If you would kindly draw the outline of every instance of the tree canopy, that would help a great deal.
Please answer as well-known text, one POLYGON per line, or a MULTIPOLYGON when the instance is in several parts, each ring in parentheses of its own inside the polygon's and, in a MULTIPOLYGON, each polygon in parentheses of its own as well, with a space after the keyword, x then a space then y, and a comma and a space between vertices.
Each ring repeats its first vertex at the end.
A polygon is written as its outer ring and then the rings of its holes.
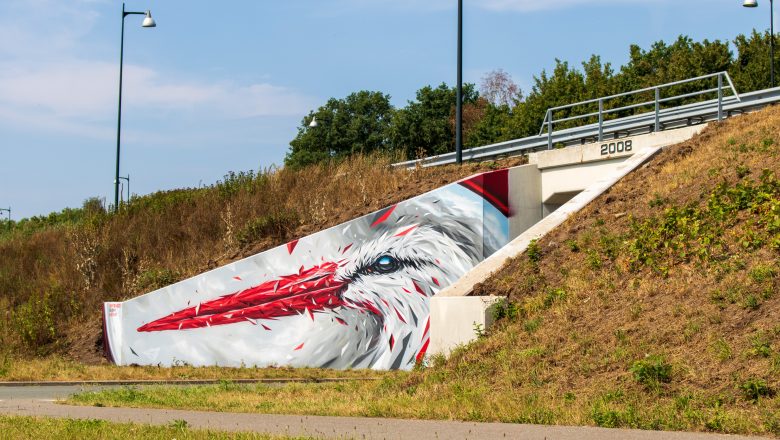
MULTIPOLYGON (((740 94, 769 87, 769 32, 753 32, 750 36, 738 35, 731 44, 718 40, 697 42, 686 36, 680 36, 670 44, 659 41, 644 49, 636 45, 629 46, 629 61, 617 70, 609 63, 604 63, 598 55, 593 55, 579 67, 557 59, 554 68, 534 76, 530 90, 525 95, 507 72, 498 68, 483 77, 479 92, 473 83, 464 86, 464 137, 467 148, 538 134, 548 108, 728 70, 740 94)), ((341 158, 356 152, 386 151, 405 154, 408 159, 454 151, 454 118, 456 99, 455 89, 443 83, 436 87, 426 86, 417 91, 415 100, 409 101, 404 108, 394 109, 390 103, 390 96, 377 92, 360 91, 342 99, 331 99, 322 107, 304 118, 285 160, 287 166, 296 166, 341 158), (312 128, 307 127, 315 115, 320 126, 312 128)), ((678 95, 711 87, 700 84, 691 83, 674 87, 665 93, 678 95)), ((612 108, 652 99, 652 96, 633 96, 614 101, 612 108)), ((700 99, 694 97, 670 104, 675 105, 700 99)), ((595 111, 592 104, 576 111, 595 111)), ((555 126, 561 128, 577 124, 572 122, 555 126)), ((774 61, 777 68, 780 60, 779 52, 774 61)), ((636 109, 628 112, 644 111, 648 109, 636 109)), ((628 116, 624 113, 608 117, 628 116)), ((557 118, 565 116, 563 111, 557 118)))

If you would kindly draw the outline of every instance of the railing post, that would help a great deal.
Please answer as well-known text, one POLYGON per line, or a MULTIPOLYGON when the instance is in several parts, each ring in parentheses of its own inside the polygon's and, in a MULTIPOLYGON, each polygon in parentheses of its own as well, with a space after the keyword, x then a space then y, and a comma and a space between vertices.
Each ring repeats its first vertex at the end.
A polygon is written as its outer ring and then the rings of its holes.
POLYGON ((603 141, 603 100, 604 99, 600 98, 598 104, 599 102, 599 124, 598 141, 601 142, 603 141))
POLYGON ((660 89, 656 87, 655 90, 655 132, 659 132, 661 130, 660 121, 660 89))
POLYGON ((723 88, 723 75, 719 73, 718 78, 718 121, 722 121, 723 117, 723 91, 722 86, 723 88))
POLYGON ((552 150, 552 132, 553 128, 552 119, 552 111, 548 109, 547 119, 548 129, 548 150, 552 150))

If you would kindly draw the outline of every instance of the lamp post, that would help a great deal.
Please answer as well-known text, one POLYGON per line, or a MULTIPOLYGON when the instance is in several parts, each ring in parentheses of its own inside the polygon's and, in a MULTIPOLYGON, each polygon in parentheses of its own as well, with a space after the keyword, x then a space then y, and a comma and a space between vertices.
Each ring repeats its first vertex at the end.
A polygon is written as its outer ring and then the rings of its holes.
POLYGON ((130 180, 129 173, 126 177, 120 176, 119 179, 121 180, 125 180, 127 183, 127 202, 131 201, 130 200, 130 180))
POLYGON ((11 207, 7 208, 0 208, 0 213, 5 212, 3 211, 7 212, 8 217, 7 215, 8 228, 10 232, 11 226, 11 207))
MULTIPOLYGON (((774 22, 773 9, 773 0, 770 0, 770 83, 772 88, 776 87, 775 86, 775 64, 774 49, 775 45, 774 42, 775 38, 773 22, 774 22)), ((758 6, 757 0, 743 0, 743 7, 754 8, 758 6)))
POLYGON ((462 164, 463 130, 463 89, 462 72, 463 68, 462 63, 462 45, 463 23, 463 0, 458 0, 458 10, 457 63, 457 81, 456 104, 456 164, 462 164))
POLYGON ((157 26, 153 19, 149 10, 145 12, 140 12, 126 11, 124 2, 122 9, 121 37, 120 44, 119 95, 118 104, 117 138, 116 147, 116 168, 114 186, 115 184, 115 199, 114 210, 117 211, 119 207, 120 153, 121 125, 122 99, 123 65, 124 28, 125 18, 129 15, 146 15, 141 26, 145 28, 152 28, 157 26))

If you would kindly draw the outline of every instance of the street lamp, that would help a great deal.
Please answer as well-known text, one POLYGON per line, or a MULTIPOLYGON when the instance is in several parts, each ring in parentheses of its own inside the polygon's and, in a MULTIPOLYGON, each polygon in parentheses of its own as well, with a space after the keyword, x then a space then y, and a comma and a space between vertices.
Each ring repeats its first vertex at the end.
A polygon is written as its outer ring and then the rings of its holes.
POLYGON ((130 200, 130 178, 128 173, 127 177, 120 176, 119 179, 127 181, 127 202, 131 201, 130 200))
POLYGON ((115 212, 119 208, 120 152, 121 126, 122 98, 123 63, 124 29, 125 17, 129 15, 146 15, 141 26, 145 28, 155 28, 156 24, 149 10, 145 12, 134 12, 125 10, 125 5, 123 2, 122 11, 121 38, 120 43, 120 61, 119 84, 118 116, 117 129, 116 156, 115 191, 115 202, 114 206, 115 212))
POLYGON ((463 91, 462 70, 463 72, 462 59, 463 7, 463 0, 458 0, 458 17, 457 56, 457 78, 456 109, 456 164, 462 164, 463 130, 463 91))
POLYGON ((311 121, 308 126, 311 128, 315 128, 319 126, 317 119, 316 121, 316 116, 313 116, 312 120, 311 121))
MULTIPOLYGON (((774 43, 775 38, 773 22, 774 22, 773 9, 773 0, 770 0, 770 79, 771 87, 774 88, 775 84, 775 70, 774 63, 775 65, 774 48, 775 44, 774 43)), ((754 8, 758 6, 757 0, 743 0, 743 7, 754 8)))

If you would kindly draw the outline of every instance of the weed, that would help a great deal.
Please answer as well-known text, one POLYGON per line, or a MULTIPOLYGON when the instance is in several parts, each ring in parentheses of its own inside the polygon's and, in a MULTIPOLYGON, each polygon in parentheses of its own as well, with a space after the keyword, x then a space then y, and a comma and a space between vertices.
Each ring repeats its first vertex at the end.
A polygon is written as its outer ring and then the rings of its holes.
POLYGON ((750 270, 748 274, 753 281, 757 283, 762 283, 768 281, 772 279, 776 276, 776 270, 771 266, 763 264, 759 264, 750 270))
POLYGON ((758 298, 754 295, 748 295, 745 299, 743 303, 743 307, 746 309, 753 310, 757 310, 760 306, 761 304, 758 298))
POLYGON ((635 361, 632 365, 629 370, 633 375, 634 379, 639 383, 649 388, 656 388, 662 383, 669 383, 672 379, 672 369, 671 365, 667 363, 663 357, 656 355, 651 355, 641 360, 635 361))
POLYGON ((523 325, 523 329, 527 332, 532 334, 533 333, 538 330, 542 323, 542 319, 540 318, 533 318, 535 319, 531 319, 524 321, 523 325))
POLYGON ((721 337, 712 343, 712 348, 714 351, 717 358, 722 362, 729 360, 732 356, 732 351, 730 346, 726 340, 721 337))
POLYGON ((299 217, 297 212, 290 210, 280 210, 275 212, 256 218, 247 223, 236 235, 238 242, 242 245, 246 245, 260 240, 265 237, 271 237, 285 239, 289 236, 293 229, 299 222, 299 217))
POLYGON ((538 264, 541 260, 542 255, 541 250, 537 241, 532 239, 527 248, 526 253, 530 262, 534 264, 538 264))
POLYGON ((565 244, 567 245, 570 251, 575 253, 580 251, 580 247, 577 241, 573 239, 568 239, 570 240, 566 240, 565 244))
POLYGON ((759 332, 751 338, 751 348, 748 352, 753 356, 766 358, 770 357, 772 353, 772 349, 768 338, 763 332, 759 332))
POLYGON ((510 322, 516 321, 521 314, 521 309, 519 305, 515 302, 511 301, 507 299, 505 299, 496 303, 493 309, 493 320, 498 321, 504 319, 508 320, 510 322))
POLYGON ((655 193, 653 198, 649 203, 649 207, 652 208, 661 207, 669 203, 669 199, 662 197, 659 193, 655 193))
POLYGON ((745 399, 757 402, 762 397, 772 396, 774 392, 767 384, 764 379, 750 378, 742 383, 739 387, 742 392, 745 399))
POLYGON ((545 309, 550 307, 556 302, 565 300, 566 296, 566 291, 561 288, 556 289, 548 289, 544 297, 543 303, 545 309))
POLYGON ((169 427, 175 430, 184 431, 188 428, 189 424, 186 420, 180 419, 174 419, 176 420, 172 420, 169 424, 169 427))
POLYGON ((138 291, 155 290, 167 286, 176 282, 181 276, 181 274, 171 269, 158 268, 154 268, 141 272, 135 281, 134 289, 138 291))
POLYGON ((586 253, 586 263, 588 267, 595 271, 601 269, 602 265, 602 261, 600 255, 596 251, 592 249, 588 249, 586 253))
POLYGON ((629 309, 630 315, 633 320, 637 320, 641 315, 643 311, 643 309, 642 305, 637 303, 638 304, 633 304, 629 309))
POLYGON ((472 325, 474 333, 477 337, 479 339, 485 338, 487 335, 487 333, 484 327, 485 326, 479 323, 475 322, 472 325))

